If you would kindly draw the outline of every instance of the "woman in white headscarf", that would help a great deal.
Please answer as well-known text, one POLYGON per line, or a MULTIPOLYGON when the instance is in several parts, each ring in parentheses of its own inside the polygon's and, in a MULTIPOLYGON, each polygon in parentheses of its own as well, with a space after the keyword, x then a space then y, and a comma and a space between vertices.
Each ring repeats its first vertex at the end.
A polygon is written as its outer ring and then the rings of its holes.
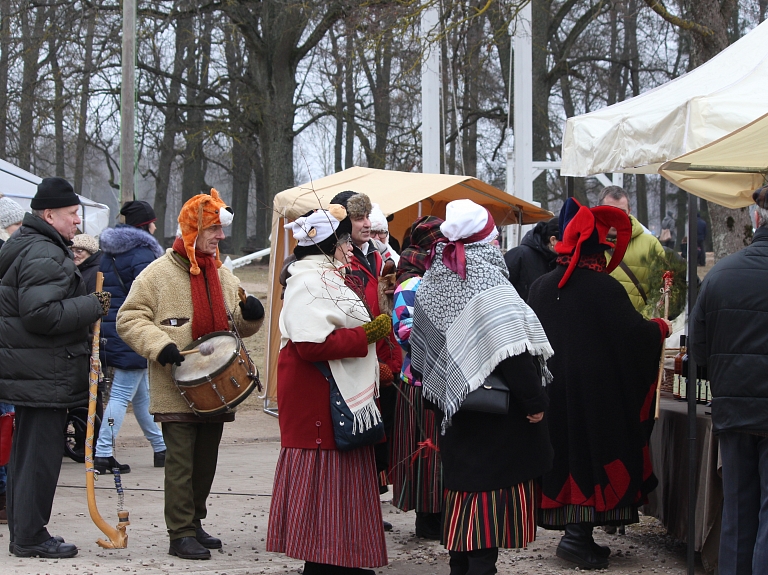
POLYGON ((330 384, 323 373, 330 374, 351 411, 356 429, 367 429, 382 419, 375 401, 378 390, 378 365, 375 342, 388 336, 391 330, 391 318, 385 314, 373 319, 359 296, 345 281, 346 265, 352 256, 351 223, 343 206, 331 205, 330 210, 318 210, 287 225, 298 243, 294 251, 296 262, 290 265, 280 320, 281 346, 278 362, 277 394, 280 411, 281 451, 276 468, 266 550, 305 560, 304 574, 374 574, 363 567, 380 567, 388 564, 373 445, 342 451, 337 450, 330 404, 330 384))
POLYGON ((493 219, 488 210, 466 199, 448 203, 445 222, 439 227, 445 237, 434 244, 432 261, 417 292, 411 336, 412 372, 421 379, 423 397, 434 404, 443 417, 439 446, 443 467, 444 489, 442 542, 449 551, 451 575, 494 575, 499 548, 523 548, 536 537, 536 479, 551 467, 552 451, 546 425, 541 424, 548 401, 542 382, 547 370, 544 362, 553 352, 535 313, 524 303, 508 280, 508 272, 500 251, 490 243, 498 236, 493 219), (479 389, 492 372, 502 378, 509 390, 508 412, 499 414, 461 409, 469 394, 479 389))

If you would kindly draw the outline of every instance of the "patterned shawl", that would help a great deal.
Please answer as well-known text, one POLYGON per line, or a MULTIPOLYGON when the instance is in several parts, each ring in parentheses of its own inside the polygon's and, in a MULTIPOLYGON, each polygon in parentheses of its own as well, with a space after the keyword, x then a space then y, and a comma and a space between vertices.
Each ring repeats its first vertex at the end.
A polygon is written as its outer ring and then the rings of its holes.
POLYGON ((398 285, 412 277, 422 277, 429 264, 431 249, 436 241, 444 237, 440 229, 443 219, 433 216, 423 216, 412 225, 410 237, 410 245, 402 251, 396 272, 398 285))
POLYGON ((466 281, 446 266, 441 258, 444 244, 438 244, 432 264, 426 273, 416 294, 413 324, 410 340, 412 364, 415 371, 423 374, 422 385, 424 397, 436 404, 445 415, 442 425, 443 433, 468 394, 477 389, 502 360, 527 352, 539 358, 545 380, 551 379, 545 362, 554 353, 536 315, 517 293, 508 280, 508 272, 500 251, 489 243, 466 244, 466 281))

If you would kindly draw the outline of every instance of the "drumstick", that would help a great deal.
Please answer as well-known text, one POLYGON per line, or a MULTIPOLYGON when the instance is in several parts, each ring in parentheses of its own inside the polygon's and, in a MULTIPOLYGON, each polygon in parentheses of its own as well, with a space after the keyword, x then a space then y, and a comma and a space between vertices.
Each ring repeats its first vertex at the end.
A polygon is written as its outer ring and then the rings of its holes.
POLYGON ((182 351, 179 353, 183 356, 192 354, 199 353, 203 356, 211 355, 214 351, 214 344, 211 342, 204 342, 199 345, 201 346, 191 350, 182 351))

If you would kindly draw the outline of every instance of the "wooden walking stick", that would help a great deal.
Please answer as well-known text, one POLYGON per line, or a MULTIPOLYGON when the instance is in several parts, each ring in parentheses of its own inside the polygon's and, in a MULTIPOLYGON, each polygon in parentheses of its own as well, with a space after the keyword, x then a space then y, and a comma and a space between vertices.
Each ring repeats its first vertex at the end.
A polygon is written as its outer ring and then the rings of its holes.
MULTIPOLYGON (((89 380, 89 398, 85 450, 86 486, 88 507, 91 518, 99 529, 106 535, 109 540, 98 539, 97 543, 101 548, 120 549, 127 548, 127 538, 126 527, 130 524, 128 511, 122 509, 123 499, 123 492, 119 472, 115 476, 115 481, 118 494, 118 525, 113 529, 99 514, 96 503, 93 453, 94 425, 99 375, 99 363, 100 319, 94 324, 89 380)), ((101 291, 103 286, 103 273, 97 272, 96 291, 101 291)))
MULTIPOLYGON (((659 420, 660 412, 661 386, 664 376, 664 366, 666 343, 666 337, 662 343, 662 347, 657 381, 655 415, 655 420, 659 420)), ((664 298, 664 319, 668 319, 669 314, 670 296, 674 275, 672 271, 666 271, 663 275, 662 297, 664 298)))

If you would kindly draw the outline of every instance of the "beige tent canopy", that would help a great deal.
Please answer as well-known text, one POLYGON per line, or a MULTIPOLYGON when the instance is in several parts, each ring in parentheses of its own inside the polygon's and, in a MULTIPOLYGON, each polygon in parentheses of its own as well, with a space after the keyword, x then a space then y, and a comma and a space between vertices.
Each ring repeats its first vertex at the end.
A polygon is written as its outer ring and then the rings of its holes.
POLYGON ((754 121, 709 144, 663 164, 659 169, 660 174, 677 186, 695 195, 728 208, 740 208, 752 204, 752 192, 763 185, 768 171, 768 113, 754 121))
POLYGON ((272 413, 276 404, 276 372, 280 338, 278 323, 281 306, 279 276, 284 259, 292 252, 292 240, 282 226, 310 210, 325 207, 337 193, 348 190, 367 194, 373 203, 378 203, 384 213, 395 215, 389 226, 390 234, 399 239, 415 220, 422 215, 435 215, 444 218, 446 203, 457 199, 468 198, 484 206, 492 213, 497 225, 530 224, 553 217, 551 212, 519 199, 473 177, 436 174, 413 173, 354 167, 284 191, 275 195, 271 239, 270 268, 270 321, 265 362, 267 383, 265 409, 272 413))

